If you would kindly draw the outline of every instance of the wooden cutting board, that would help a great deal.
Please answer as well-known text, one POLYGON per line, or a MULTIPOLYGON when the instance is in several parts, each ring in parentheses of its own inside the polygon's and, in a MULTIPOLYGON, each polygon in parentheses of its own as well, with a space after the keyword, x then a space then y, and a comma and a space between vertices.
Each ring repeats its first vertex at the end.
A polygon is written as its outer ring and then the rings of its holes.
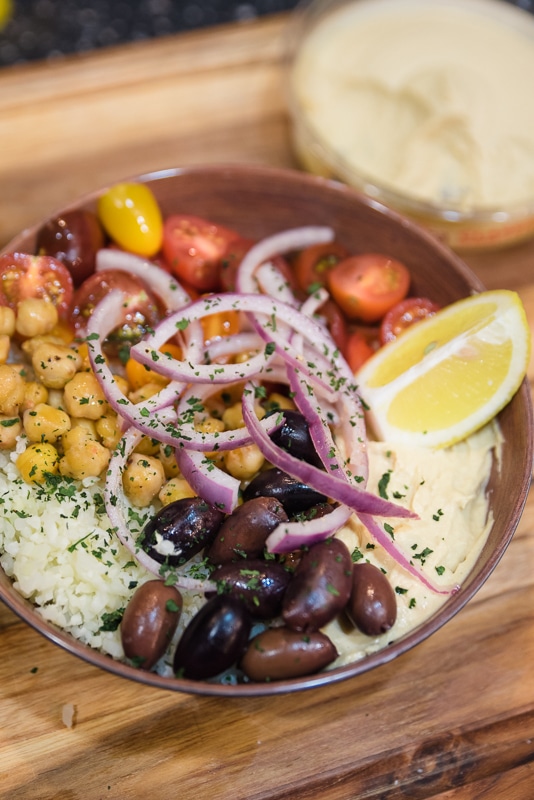
MULTIPOLYGON (((342 684, 284 697, 225 700, 167 693, 120 680, 62 652, 0 605, 0 797, 12 800, 121 800, 149 796, 159 800, 231 800, 402 800, 476 800, 534 800, 534 502, 531 496, 511 546, 487 584, 455 619, 427 641, 387 666, 342 684)), ((284 100, 284 35, 287 20, 284 16, 134 45, 51 63, 0 70, 0 244, 82 193, 134 174, 174 166, 212 162, 251 162, 294 167, 284 100)), ((489 288, 513 288, 520 293, 534 328, 534 243, 495 253, 465 258, 489 288)))

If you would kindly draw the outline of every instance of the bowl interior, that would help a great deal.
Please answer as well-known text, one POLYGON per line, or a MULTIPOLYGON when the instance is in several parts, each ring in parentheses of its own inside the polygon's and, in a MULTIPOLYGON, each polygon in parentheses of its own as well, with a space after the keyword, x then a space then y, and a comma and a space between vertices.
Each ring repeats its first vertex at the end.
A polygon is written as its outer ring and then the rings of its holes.
MULTIPOLYGON (((258 238, 289 228, 313 224, 333 226, 338 239, 353 252, 380 251, 404 261, 413 275, 411 294, 428 295, 443 305, 485 287, 460 259, 431 235, 395 213, 341 184, 301 173, 260 167, 221 166, 170 170, 135 178, 148 182, 160 204, 164 215, 180 212, 202 216, 238 230, 244 236, 258 238)), ((0 569, 0 598, 17 614, 40 633, 85 661, 116 674, 148 685, 185 692, 229 696, 266 695, 299 690, 346 679, 389 661, 425 639, 458 612, 486 580, 500 559, 517 526, 528 493, 532 463, 532 409, 529 389, 526 381, 499 418, 505 441, 501 468, 491 476, 489 491, 495 522, 487 542, 474 568, 458 593, 450 597, 443 607, 421 626, 389 647, 353 664, 307 677, 268 684, 246 684, 234 686, 164 677, 133 668, 87 647, 41 619, 33 607, 15 591, 6 575, 0 569)), ((33 252, 37 227, 20 233, 5 249, 33 252)), ((95 208, 96 193, 68 207, 95 208)))

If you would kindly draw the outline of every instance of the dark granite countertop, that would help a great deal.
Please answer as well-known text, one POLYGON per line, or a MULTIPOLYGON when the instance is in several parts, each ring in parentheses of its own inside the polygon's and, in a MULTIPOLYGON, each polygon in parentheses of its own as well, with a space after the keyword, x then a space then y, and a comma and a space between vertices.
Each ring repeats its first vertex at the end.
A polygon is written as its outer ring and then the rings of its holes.
MULTIPOLYGON (((109 46, 227 23, 243 21, 294 9, 300 0, 0 0, 0 8, 7 3, 12 5, 12 14, 0 34, 0 67, 42 59, 60 58, 66 55, 84 52, 109 46)), ((506 0, 528 11, 534 12, 534 0, 506 0)))
POLYGON ((261 16, 292 10, 297 4, 296 0, 114 0, 24 0, 12 0, 13 8, 12 15, 0 34, 0 67, 40 59, 59 58, 65 55, 83 52, 127 42, 136 41, 226 23, 244 21, 261 16))

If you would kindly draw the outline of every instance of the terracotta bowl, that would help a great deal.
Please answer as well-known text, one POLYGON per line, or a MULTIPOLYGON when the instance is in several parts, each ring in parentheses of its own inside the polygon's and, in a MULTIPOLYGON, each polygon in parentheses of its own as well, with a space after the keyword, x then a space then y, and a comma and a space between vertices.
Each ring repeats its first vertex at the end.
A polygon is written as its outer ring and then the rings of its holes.
MULTIPOLYGON (((203 216, 236 229, 244 236, 257 238, 298 225, 319 224, 333 226, 338 239, 354 252, 379 250, 406 262, 413 278, 412 295, 428 295, 443 305, 485 288, 460 258, 419 227, 378 203, 364 197, 342 184, 302 173, 252 166, 211 166, 195 168, 173 169, 134 178, 148 183, 159 201, 164 214, 180 212, 203 216)), ((491 476, 489 497, 495 523, 478 560, 457 594, 450 597, 437 613, 416 629, 387 648, 352 664, 302 678, 264 684, 249 683, 235 686, 164 677, 136 669, 89 648, 42 619, 33 606, 19 595, 6 575, 0 570, 0 596, 10 609, 48 639, 87 662, 117 675, 154 687, 183 692, 231 697, 278 694, 311 688, 351 678, 392 660, 424 640, 451 619, 476 593, 494 570, 512 537, 522 513, 530 483, 532 460, 532 409, 529 389, 526 381, 499 418, 505 441, 501 470, 491 476)), ((37 227, 23 232, 5 247, 5 251, 16 249, 33 253, 37 227)), ((68 207, 95 208, 97 192, 68 207)))

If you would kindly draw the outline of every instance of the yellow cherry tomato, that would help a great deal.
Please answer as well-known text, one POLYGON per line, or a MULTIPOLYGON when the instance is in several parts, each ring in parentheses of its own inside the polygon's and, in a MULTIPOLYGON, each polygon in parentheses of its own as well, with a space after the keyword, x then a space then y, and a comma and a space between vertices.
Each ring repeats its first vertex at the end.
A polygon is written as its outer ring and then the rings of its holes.
MULTIPOLYGON (((125 367, 126 376, 129 384, 132 390, 136 390, 140 389, 148 383, 160 384, 164 386, 170 381, 151 369, 141 364, 133 358, 129 358, 125 367)), ((182 352, 180 347, 171 343, 166 343, 160 349, 161 353, 166 353, 179 361, 182 357, 182 352)))
POLYGON ((139 183, 120 183, 112 187, 99 198, 98 205, 98 213, 101 223, 112 240, 122 248, 142 256, 150 257, 154 255, 160 250, 163 236, 163 223, 161 211, 155 197, 152 192, 146 185, 139 183))

